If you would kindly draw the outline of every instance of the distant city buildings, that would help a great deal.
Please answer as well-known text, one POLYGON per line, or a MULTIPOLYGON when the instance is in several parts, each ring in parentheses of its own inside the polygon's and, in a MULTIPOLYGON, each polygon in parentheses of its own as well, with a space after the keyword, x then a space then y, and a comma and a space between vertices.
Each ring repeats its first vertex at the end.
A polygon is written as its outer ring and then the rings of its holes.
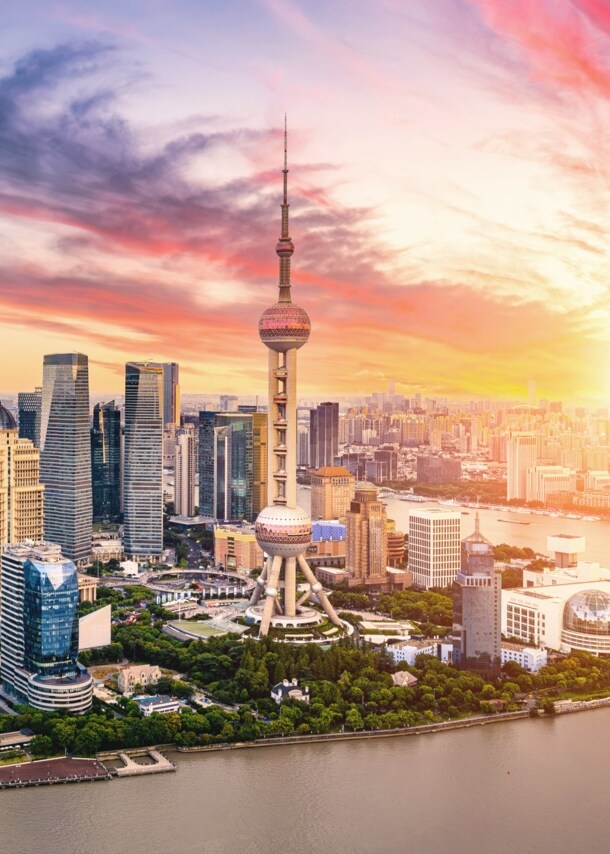
POLYGON ((417 481, 421 483, 432 484, 448 484, 457 483, 461 480, 462 474, 461 460, 446 456, 438 456, 430 454, 422 454, 417 456, 417 481))
POLYGON ((91 436, 92 488, 93 506, 93 519, 94 523, 115 522, 120 518, 121 510, 121 414, 114 401, 107 403, 99 403, 94 406, 91 436))
POLYGON ((44 512, 44 527, 46 540, 60 545, 64 556, 78 563, 87 563, 91 553, 92 527, 92 482, 89 410, 88 356, 78 353, 48 355, 44 357, 43 373, 41 427, 41 480, 45 487, 44 512))
POLYGON ((92 700, 92 678, 77 661, 79 633, 78 610, 79 593, 77 571, 74 563, 63 558, 60 547, 54 544, 33 542, 9 547, 1 557, 2 593, 0 604, 0 677, 4 690, 18 701, 45 711, 65 710, 72 712, 84 712, 90 708, 92 700))
POLYGON ((413 585, 424 589, 450 587, 455 580, 460 567, 461 553, 461 515, 459 511, 447 510, 439 508, 410 510, 409 518, 408 567, 413 577, 413 585))
POLYGON ((123 491, 124 529, 125 556, 143 560, 160 558, 163 552, 163 370, 159 364, 141 362, 127 362, 125 377, 125 425, 123 491))

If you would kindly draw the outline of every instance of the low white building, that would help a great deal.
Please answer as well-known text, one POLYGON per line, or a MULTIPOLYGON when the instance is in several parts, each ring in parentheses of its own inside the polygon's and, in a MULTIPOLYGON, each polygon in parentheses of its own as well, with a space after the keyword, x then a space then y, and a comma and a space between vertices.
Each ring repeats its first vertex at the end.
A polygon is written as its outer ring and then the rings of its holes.
POLYGON ((546 649, 518 644, 503 642, 501 645, 501 663, 503 665, 509 661, 514 661, 524 669, 530 672, 536 672, 546 665, 548 660, 548 655, 546 649))
POLYGON ((110 604, 79 618, 79 651, 107 646, 111 643, 111 606, 110 604))
POLYGON ((139 565, 137 561, 125 560, 120 563, 120 567, 125 577, 130 577, 137 578, 139 575, 139 565))
POLYGON ((404 662, 414 667, 417 656, 421 654, 430 655, 438 658, 445 663, 451 663, 453 651, 453 644, 445 641, 441 641, 437 638, 429 639, 414 639, 410 638, 405 640, 389 641, 386 648, 395 663, 404 662))
POLYGON ((148 717, 155 713, 162 713, 162 714, 181 711, 182 706, 181 702, 169 696, 163 695, 155 695, 148 697, 140 697, 134 698, 144 716, 148 717))

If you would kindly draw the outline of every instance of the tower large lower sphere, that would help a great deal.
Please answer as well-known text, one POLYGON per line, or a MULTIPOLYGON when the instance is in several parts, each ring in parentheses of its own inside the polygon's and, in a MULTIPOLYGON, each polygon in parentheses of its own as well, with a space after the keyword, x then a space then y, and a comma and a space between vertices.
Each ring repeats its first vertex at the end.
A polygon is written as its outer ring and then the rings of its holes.
POLYGON ((296 386, 297 350, 307 343, 311 327, 307 312, 291 302, 290 285, 290 260, 295 248, 288 230, 287 167, 285 145, 282 232, 276 250, 280 260, 279 300, 263 312, 259 321, 259 335, 269 352, 268 384, 269 394, 268 419, 268 479, 270 504, 259 513, 255 525, 257 541, 266 556, 263 570, 258 580, 246 614, 249 621, 259 626, 259 636, 266 636, 272 628, 283 634, 283 639, 301 642, 312 637, 315 628, 329 621, 337 627, 328 631, 328 641, 340 636, 348 629, 338 617, 304 557, 304 553, 311 540, 311 522, 309 514, 296 505, 296 453, 297 445, 296 386), (313 593, 326 615, 307 604, 313 593), (297 591, 297 569, 305 580, 297 591))

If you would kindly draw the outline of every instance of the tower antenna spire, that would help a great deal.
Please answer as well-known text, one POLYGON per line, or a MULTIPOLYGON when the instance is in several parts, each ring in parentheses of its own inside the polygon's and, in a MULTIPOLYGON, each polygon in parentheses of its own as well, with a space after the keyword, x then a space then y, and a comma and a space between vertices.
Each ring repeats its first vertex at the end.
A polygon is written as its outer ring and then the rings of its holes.
POLYGON ((284 132, 284 152, 283 175, 283 197, 281 207, 281 235, 276 248, 276 252, 280 259, 279 282, 279 302, 291 302, 291 284, 290 280, 291 264, 291 257, 294 251, 294 245, 289 235, 289 217, 288 182, 287 137, 287 117, 285 113, 284 132))

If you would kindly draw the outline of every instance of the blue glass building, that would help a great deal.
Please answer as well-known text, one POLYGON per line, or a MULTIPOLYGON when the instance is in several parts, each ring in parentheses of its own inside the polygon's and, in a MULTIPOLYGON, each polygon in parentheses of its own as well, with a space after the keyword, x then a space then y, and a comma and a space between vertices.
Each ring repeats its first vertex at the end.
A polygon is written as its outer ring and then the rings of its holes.
POLYGON ((40 675, 61 676, 76 672, 78 648, 78 604, 79 600, 77 570, 74 564, 68 560, 54 564, 36 562, 30 559, 24 565, 23 617, 24 625, 24 662, 27 669, 40 675))

